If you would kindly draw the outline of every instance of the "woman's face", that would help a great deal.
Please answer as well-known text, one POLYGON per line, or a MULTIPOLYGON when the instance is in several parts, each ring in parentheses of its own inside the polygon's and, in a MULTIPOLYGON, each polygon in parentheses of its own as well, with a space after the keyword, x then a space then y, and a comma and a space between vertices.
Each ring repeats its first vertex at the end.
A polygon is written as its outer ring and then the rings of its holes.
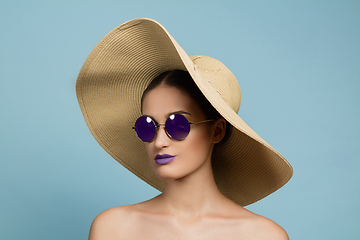
MULTIPOLYGON (((172 139, 167 135, 163 126, 159 128, 156 135, 152 141, 144 143, 153 169, 157 176, 163 180, 178 179, 186 176, 201 168, 206 162, 211 163, 211 155, 214 144, 214 140, 211 135, 214 131, 213 122, 208 123, 192 124, 188 136, 184 139, 179 141, 172 139), (160 158, 165 156, 165 160, 160 158)), ((174 113, 180 113, 184 116, 191 122, 196 122, 206 120, 206 117, 198 105, 188 94, 177 88, 162 84, 147 93, 144 98, 142 108, 143 115, 151 116, 158 124, 164 124, 167 118, 174 113)))

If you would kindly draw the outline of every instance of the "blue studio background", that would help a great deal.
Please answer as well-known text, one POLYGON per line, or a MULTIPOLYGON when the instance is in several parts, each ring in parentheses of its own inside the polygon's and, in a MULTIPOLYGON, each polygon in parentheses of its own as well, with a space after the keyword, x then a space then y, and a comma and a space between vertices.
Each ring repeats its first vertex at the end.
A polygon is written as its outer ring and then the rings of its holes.
POLYGON ((136 17, 150 17, 162 23, 188 54, 203 54, 219 59, 236 75, 242 91, 242 102, 239 115, 261 136, 287 159, 294 167, 294 176, 283 188, 264 199, 246 208, 272 219, 285 228, 292 240, 303 239, 360 239, 360 126, 360 1, 351 0, 263 1, 152 1, 145 0, 119 1, 112 0, 93 1, 9 1, 1 0, 0 5, 0 227, 0 240, 38 239, 87 239, 90 224, 97 214, 111 207, 139 202, 153 197, 159 193, 134 176, 109 156, 94 140, 84 121, 76 99, 75 84, 78 72, 93 47, 110 31, 118 25, 136 17))

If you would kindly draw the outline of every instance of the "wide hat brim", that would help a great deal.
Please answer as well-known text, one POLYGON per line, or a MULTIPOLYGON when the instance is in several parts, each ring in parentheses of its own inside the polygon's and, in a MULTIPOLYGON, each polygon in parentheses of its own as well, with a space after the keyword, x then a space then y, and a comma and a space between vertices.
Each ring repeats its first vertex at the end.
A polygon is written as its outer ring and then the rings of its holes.
POLYGON ((230 199, 243 206, 256 202, 283 186, 292 177, 292 167, 284 158, 249 127, 237 114, 233 107, 228 104, 220 94, 216 93, 206 76, 198 70, 193 57, 189 57, 162 25, 152 19, 138 18, 127 22, 119 26, 106 35, 95 47, 89 55, 79 73, 76 86, 77 97, 86 122, 91 132, 100 145, 117 161, 140 178, 162 192, 166 182, 158 178, 152 170, 144 144, 137 138, 136 134, 132 128, 137 118, 141 115, 140 102, 142 94, 152 79, 164 71, 178 69, 188 71, 201 91, 218 112, 231 124, 231 131, 227 140, 214 148, 212 161, 215 180, 220 191, 230 199))

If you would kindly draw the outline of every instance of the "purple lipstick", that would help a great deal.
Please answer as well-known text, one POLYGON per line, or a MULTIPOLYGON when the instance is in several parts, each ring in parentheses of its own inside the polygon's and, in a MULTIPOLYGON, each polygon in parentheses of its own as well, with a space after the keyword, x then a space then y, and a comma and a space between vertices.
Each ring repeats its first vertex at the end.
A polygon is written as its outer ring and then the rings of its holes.
POLYGON ((159 154, 155 156, 155 162, 158 164, 167 164, 174 160, 176 156, 174 156, 167 154, 163 154, 161 155, 159 154))

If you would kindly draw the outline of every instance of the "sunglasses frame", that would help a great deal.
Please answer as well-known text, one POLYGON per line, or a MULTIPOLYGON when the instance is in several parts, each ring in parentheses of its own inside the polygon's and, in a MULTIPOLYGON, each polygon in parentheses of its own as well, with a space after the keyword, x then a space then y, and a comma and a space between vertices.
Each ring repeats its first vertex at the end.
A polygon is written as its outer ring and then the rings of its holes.
POLYGON ((186 135, 186 136, 181 139, 174 139, 168 132, 166 128, 166 123, 169 118, 174 115, 179 115, 183 117, 188 121, 190 127, 193 124, 197 124, 204 123, 208 122, 215 121, 215 119, 204 120, 196 122, 192 122, 187 119, 184 115, 177 113, 173 113, 175 114, 172 114, 166 119, 164 124, 156 123, 156 121, 151 117, 147 115, 143 115, 136 119, 135 124, 138 120, 140 118, 146 116, 144 117, 149 117, 154 124, 155 128, 155 133, 152 139, 148 141, 143 141, 138 135, 135 126, 132 127, 132 129, 134 129, 139 139, 144 142, 151 142, 157 135, 159 129, 162 125, 164 128, 165 132, 169 138, 178 141, 180 141, 186 138, 190 132, 191 128, 189 128, 189 132, 186 135))

